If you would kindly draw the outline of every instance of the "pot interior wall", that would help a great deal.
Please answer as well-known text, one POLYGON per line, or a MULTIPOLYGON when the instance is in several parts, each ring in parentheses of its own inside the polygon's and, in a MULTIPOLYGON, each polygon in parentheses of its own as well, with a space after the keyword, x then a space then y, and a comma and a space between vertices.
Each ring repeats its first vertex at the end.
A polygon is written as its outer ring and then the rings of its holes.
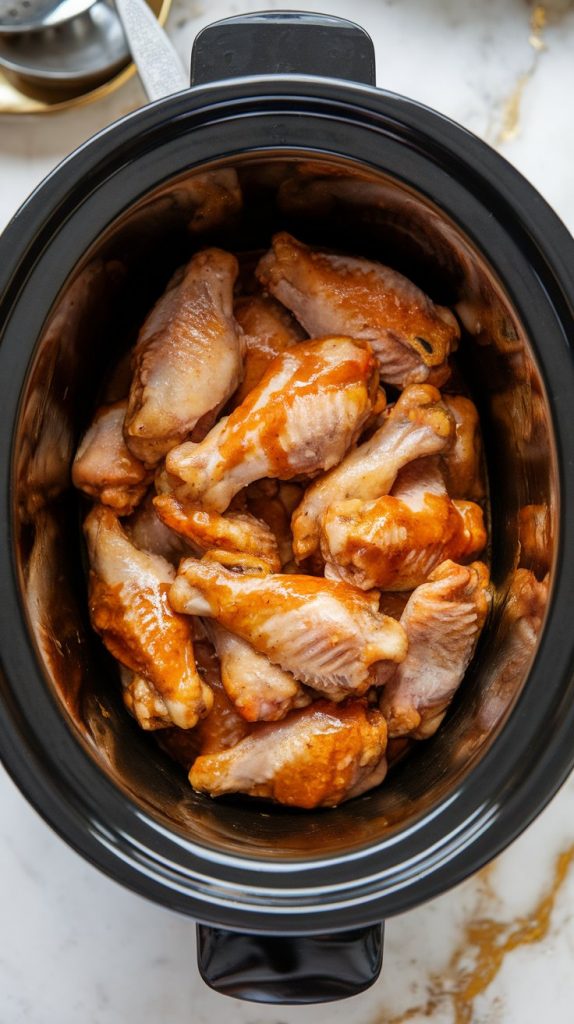
POLYGON ((221 219, 198 206, 198 180, 192 175, 164 186, 132 208, 92 247, 53 309, 40 341, 22 398, 15 466, 19 529, 18 554, 24 600, 46 678, 80 742, 124 791, 158 821, 194 840, 248 855, 268 854, 270 844, 278 857, 342 852, 408 826, 447 795, 497 735, 524 681, 541 620, 512 613, 517 567, 526 567, 542 579, 551 567, 556 504, 551 424, 541 381, 517 312, 486 262, 462 231, 420 196, 372 171, 335 160, 275 159, 271 156, 236 164, 243 197, 242 209, 226 206, 221 219), (492 616, 466 678, 439 733, 395 765, 383 787, 334 811, 296 812, 242 799, 211 800, 192 793, 183 770, 159 750, 152 736, 141 732, 122 707, 117 669, 91 630, 87 619, 85 569, 80 527, 83 505, 70 486, 69 471, 73 451, 96 406, 106 374, 134 340, 143 317, 175 268, 201 246, 214 243, 238 251, 262 251, 278 228, 287 229, 305 241, 375 258, 407 274, 437 301, 456 307, 464 329, 457 364, 482 415, 492 512, 491 566, 497 595, 492 616), (536 542, 519 545, 519 526, 529 515, 537 518, 536 542))

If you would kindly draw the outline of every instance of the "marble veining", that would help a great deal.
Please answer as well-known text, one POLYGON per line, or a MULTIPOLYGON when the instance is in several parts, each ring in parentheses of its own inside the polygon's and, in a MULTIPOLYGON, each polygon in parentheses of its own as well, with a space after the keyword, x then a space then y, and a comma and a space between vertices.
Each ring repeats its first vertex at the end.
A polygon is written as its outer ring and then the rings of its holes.
MULTIPOLYGON (((185 1024, 208 1024, 225 1015, 238 1024, 309 1024, 325 1013, 332 1024, 537 1024, 542 1018, 557 1024, 572 1024, 574 933, 574 777, 533 825, 492 865, 439 899, 388 923, 382 979, 367 993, 328 1008, 261 1007, 227 1000, 207 990, 196 973, 193 922, 150 904, 108 880, 66 847, 30 808, 5 774, 0 775, 0 1024, 185 1024)), ((513 0, 356 0, 351 12, 346 0, 289 3, 216 0, 175 0, 167 27, 186 62, 196 30, 218 17, 266 8, 297 7, 350 16, 365 26, 375 39, 379 85, 417 98, 460 122, 495 146, 540 189, 569 227, 574 230, 574 196, 569 175, 574 156, 574 136, 569 100, 573 86, 574 4, 571 0, 547 0, 543 5, 513 0)), ((86 138, 144 101, 137 80, 99 105, 47 118, 0 118, 0 228, 46 173, 86 138)))

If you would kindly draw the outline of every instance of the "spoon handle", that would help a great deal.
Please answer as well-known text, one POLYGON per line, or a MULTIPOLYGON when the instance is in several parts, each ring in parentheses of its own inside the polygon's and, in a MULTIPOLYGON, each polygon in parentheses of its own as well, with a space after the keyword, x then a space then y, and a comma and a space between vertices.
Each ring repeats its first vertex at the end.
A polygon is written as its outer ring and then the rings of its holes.
POLYGON ((174 47, 145 0, 115 0, 115 4, 124 29, 125 36, 144 89, 150 102, 166 96, 189 88, 189 78, 174 47))

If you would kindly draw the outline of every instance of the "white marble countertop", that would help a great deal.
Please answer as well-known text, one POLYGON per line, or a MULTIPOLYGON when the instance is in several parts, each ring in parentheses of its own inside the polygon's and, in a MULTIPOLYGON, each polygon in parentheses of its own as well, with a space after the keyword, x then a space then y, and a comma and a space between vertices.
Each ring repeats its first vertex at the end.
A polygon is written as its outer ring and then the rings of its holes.
MULTIPOLYGON (((573 777, 532 827, 489 868, 440 899, 388 923, 382 979, 367 993, 329 1008, 276 1008, 237 1003, 211 993, 201 982, 195 966, 194 925, 122 889, 77 857, 33 812, 5 774, 0 774, 0 1021, 4 1024, 188 1024, 206 1024, 222 1015, 244 1024, 309 1024, 323 1014, 347 1024, 536 1024, 572 1024, 574 1017, 574 924, 574 781, 573 777)), ((552 0, 536 7, 523 0, 372 0, 289 3, 176 0, 167 27, 186 61, 196 30, 216 18, 259 9, 289 7, 314 9, 354 17, 373 35, 377 52, 379 84, 419 99, 458 120, 502 151, 542 192, 570 228, 574 230, 574 190, 571 183, 574 137, 570 100, 574 81, 574 5, 568 0, 552 0)), ((142 102, 140 87, 135 80, 100 105, 45 118, 0 117, 0 228, 49 169, 88 136, 142 102)))

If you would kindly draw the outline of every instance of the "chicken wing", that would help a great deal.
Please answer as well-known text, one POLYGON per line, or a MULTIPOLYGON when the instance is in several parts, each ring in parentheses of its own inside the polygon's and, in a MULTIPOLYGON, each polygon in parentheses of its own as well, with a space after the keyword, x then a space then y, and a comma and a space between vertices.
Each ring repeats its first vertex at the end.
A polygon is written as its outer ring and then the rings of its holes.
POLYGON ((185 268, 177 272, 147 318, 140 332, 133 356, 134 371, 124 429, 126 442, 134 455, 150 465, 156 465, 169 450, 184 439, 203 416, 223 404, 241 381, 243 348, 242 335, 233 318, 233 286, 239 269, 235 257, 218 249, 207 249, 195 255, 185 268))
POLYGON ((270 252, 263 257, 257 268, 257 275, 261 283, 295 315, 311 337, 318 337, 330 334, 342 334, 369 342, 377 357, 382 381, 403 388, 408 384, 427 381, 441 386, 450 374, 447 361, 449 354, 456 346, 460 334, 457 321, 449 310, 435 304, 407 278, 381 264, 361 259, 313 251, 283 231, 274 236, 270 252))
POLYGON ((234 401, 238 406, 249 393, 261 380, 274 358, 286 349, 304 338, 306 334, 291 314, 271 297, 261 294, 243 296, 236 301, 234 309, 235 319, 243 330, 246 349, 243 380, 234 397, 234 401))
POLYGON ((281 567, 276 538, 268 525, 248 513, 235 513, 229 512, 224 515, 185 504, 172 495, 160 494, 154 500, 154 507, 163 523, 187 539, 198 554, 211 549, 219 549, 256 555, 268 562, 271 571, 278 571, 281 567))
POLYGON ((299 562, 313 554, 319 546, 321 518, 333 502, 356 498, 366 501, 376 499, 389 493, 401 468, 414 459, 437 454, 446 449, 452 440, 454 427, 452 417, 446 408, 437 389, 429 385, 411 385, 404 390, 383 424, 368 440, 353 451, 336 467, 313 483, 307 490, 292 519, 293 547, 296 558, 299 562))
POLYGON ((89 610, 93 627, 101 636, 110 653, 127 668, 147 682, 149 686, 165 704, 171 723, 190 729, 212 706, 211 690, 201 681, 196 668, 189 622, 173 610, 167 599, 167 593, 175 575, 172 566, 160 556, 138 551, 128 539, 115 514, 102 506, 96 506, 86 518, 84 528, 90 562, 89 610))
POLYGON ((453 417, 455 425, 455 432, 453 444, 442 456, 442 466, 449 495, 454 499, 467 499, 480 500, 485 496, 482 461, 482 445, 478 412, 472 400, 460 395, 443 395, 443 400, 453 417))
POLYGON ((285 671, 333 700, 340 700, 352 693, 363 694, 374 679, 376 663, 382 660, 401 661, 405 656, 407 647, 404 630, 395 620, 378 614, 378 595, 367 595, 343 583, 302 575, 270 574, 239 574, 211 559, 187 559, 181 563, 177 578, 170 591, 170 600, 175 611, 215 618, 225 628, 240 636, 285 671))
POLYGON ((370 502, 353 499, 332 504, 323 517, 321 527, 321 552, 326 564, 325 575, 342 579, 365 590, 376 588, 401 591, 413 589, 426 581, 433 570, 446 559, 464 561, 477 554, 485 547, 486 539, 482 509, 472 502, 452 502, 447 493, 437 457, 415 460, 401 471, 391 494, 370 502))
POLYGON ((219 421, 201 444, 185 443, 171 450, 166 459, 167 479, 158 481, 161 488, 175 491, 178 497, 220 512, 225 511, 235 494, 250 483, 264 477, 287 479, 300 474, 311 475, 337 464, 357 437, 371 410, 377 389, 377 373, 374 358, 368 346, 345 338, 329 338, 318 341, 300 343, 276 357, 260 383, 230 416, 219 421))
POLYGON ((123 427, 127 404, 126 400, 100 407, 80 443, 72 467, 72 478, 74 485, 96 500, 112 508, 119 515, 129 515, 144 496, 152 476, 140 460, 133 455, 126 445, 123 436, 123 427))
POLYGON ((335 707, 329 701, 319 701, 307 708, 292 712, 281 723, 260 726, 253 733, 230 750, 210 756, 200 756, 193 764, 189 776, 193 789, 216 796, 228 793, 239 792, 270 799, 282 804, 309 809, 316 807, 333 807, 377 785, 383 780, 386 770, 385 753, 387 732, 384 718, 376 708, 368 707, 365 700, 355 699, 335 707))
POLYGON ((284 718, 289 710, 308 705, 311 699, 309 695, 291 673, 284 671, 240 637, 230 632, 215 622, 206 623, 206 628, 215 648, 220 663, 222 683, 228 696, 243 718, 250 722, 263 721, 274 721, 284 718))
POLYGON ((431 575, 428 582, 418 587, 411 596, 400 619, 408 638, 408 655, 397 668, 390 670, 385 665, 379 675, 379 682, 386 682, 380 701, 380 707, 387 720, 391 738, 408 734, 417 739, 424 739, 433 734, 441 723, 447 708, 465 673, 486 618, 490 602, 488 571, 483 563, 477 562, 465 568, 450 561, 444 561, 431 575))

